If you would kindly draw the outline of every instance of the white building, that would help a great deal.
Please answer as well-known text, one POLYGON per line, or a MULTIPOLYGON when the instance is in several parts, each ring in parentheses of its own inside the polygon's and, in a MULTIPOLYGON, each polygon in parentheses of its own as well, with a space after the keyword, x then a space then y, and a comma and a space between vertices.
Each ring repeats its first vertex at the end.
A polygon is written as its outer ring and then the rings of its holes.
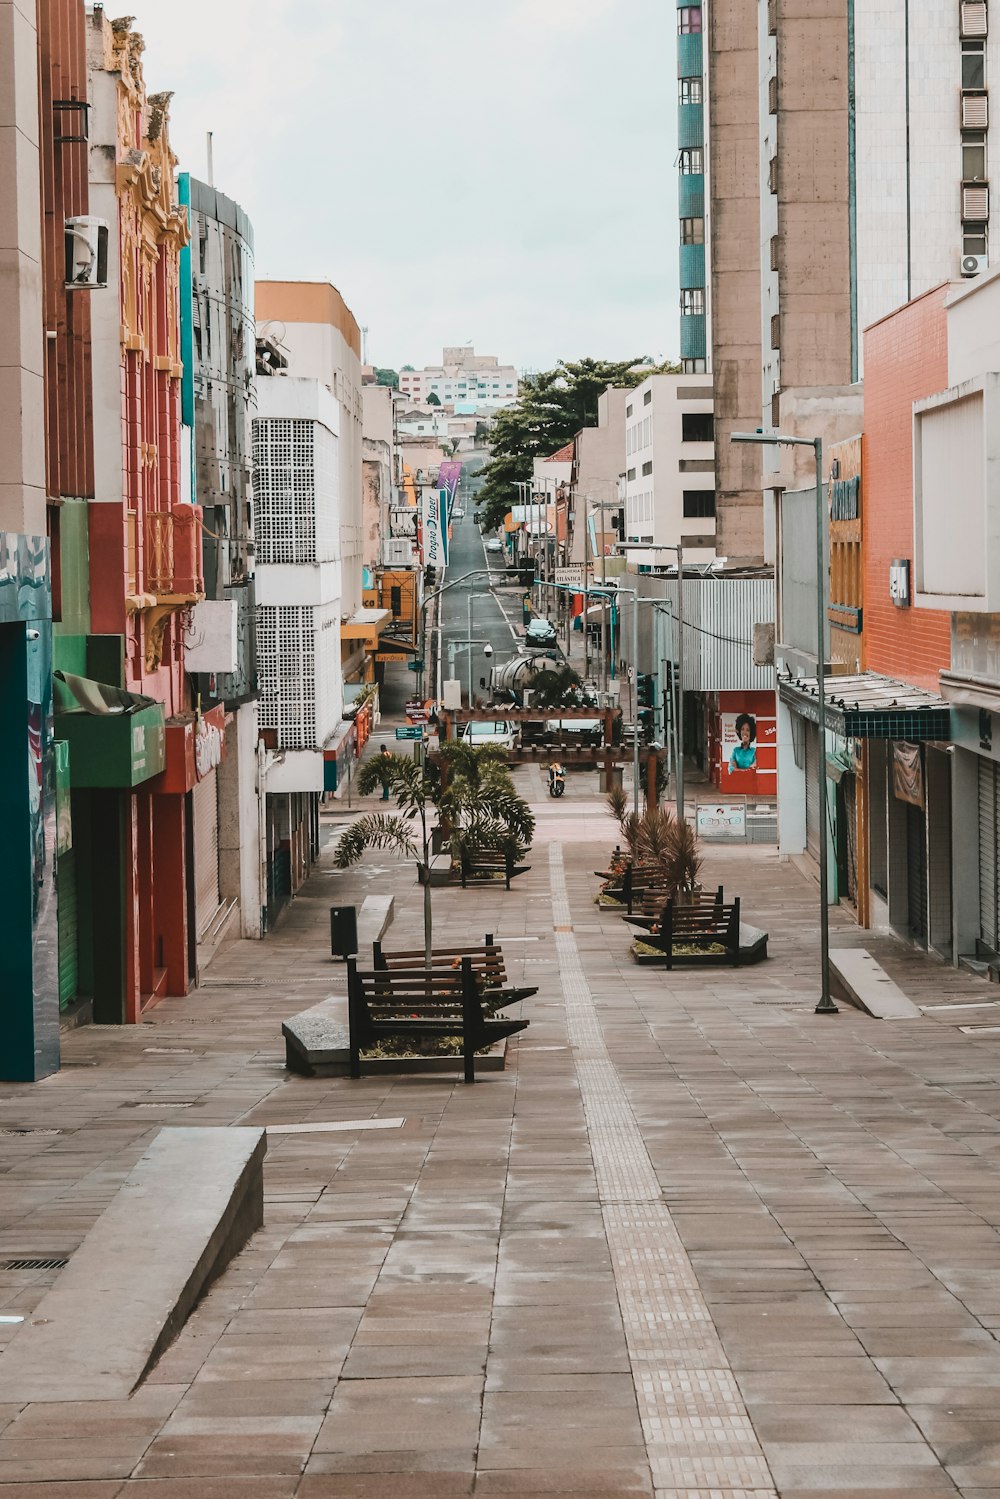
POLYGON ((323 384, 313 379, 274 377, 258 382, 258 415, 254 422, 258 622, 259 722, 277 756, 267 771, 267 795, 320 793, 324 788, 324 752, 342 719, 343 687, 339 630, 344 586, 340 494, 340 405, 323 384))
MULTIPOLYGON (((682 545, 688 561, 708 560, 715 555, 715 462, 712 376, 687 374, 660 374, 651 376, 627 394, 625 409, 625 512, 624 541, 652 547, 682 545)), ((650 562, 657 561, 655 551, 650 553, 650 562)))
POLYGON ((339 558, 342 568, 342 604, 348 615, 360 607, 362 597, 363 535, 363 396, 360 327, 338 290, 327 282, 281 282, 257 280, 255 288, 258 333, 278 332, 288 359, 289 374, 300 379, 319 381, 336 401, 339 412, 338 445, 339 558))
POLYGON ((432 393, 443 403, 474 403, 478 406, 495 407, 514 403, 517 397, 518 373, 512 365, 500 365, 496 356, 477 355, 471 346, 445 347, 441 366, 400 370, 400 388, 404 395, 419 403, 424 403, 432 393))
POLYGON ((858 324, 861 330, 915 296, 944 281, 975 273, 1000 259, 995 238, 990 245, 990 137, 989 82, 1000 78, 1000 26, 989 30, 986 0, 944 5, 925 0, 881 0, 878 5, 855 7, 858 324))

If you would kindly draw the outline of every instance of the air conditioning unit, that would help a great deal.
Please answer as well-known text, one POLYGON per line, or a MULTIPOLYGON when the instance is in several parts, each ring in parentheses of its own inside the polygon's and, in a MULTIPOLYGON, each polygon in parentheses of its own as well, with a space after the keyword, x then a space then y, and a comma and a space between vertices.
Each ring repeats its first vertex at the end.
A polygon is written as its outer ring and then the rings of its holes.
POLYGON ((65 285, 67 289, 79 290, 107 287, 109 230, 107 221, 93 216, 78 216, 65 219, 64 231, 65 251, 65 285))
POLYGON ((961 262, 961 275, 967 278, 976 276, 986 271, 988 264, 988 257, 981 255, 963 255, 961 262))

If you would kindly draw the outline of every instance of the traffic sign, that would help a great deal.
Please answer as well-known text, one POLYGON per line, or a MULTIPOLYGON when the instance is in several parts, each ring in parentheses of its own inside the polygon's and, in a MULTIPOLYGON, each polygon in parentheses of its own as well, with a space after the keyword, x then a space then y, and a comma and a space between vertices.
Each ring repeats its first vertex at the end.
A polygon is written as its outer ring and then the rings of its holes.
POLYGON ((418 673, 424 670, 424 666, 425 664, 423 659, 413 659, 408 662, 408 668, 411 672, 418 673))
POLYGON ((423 738, 423 729, 422 725, 409 725, 395 728, 395 737, 397 741, 406 740, 419 740, 423 738))
POLYGON ((572 587, 583 587, 583 567, 579 566, 556 567, 553 581, 559 586, 572 587))

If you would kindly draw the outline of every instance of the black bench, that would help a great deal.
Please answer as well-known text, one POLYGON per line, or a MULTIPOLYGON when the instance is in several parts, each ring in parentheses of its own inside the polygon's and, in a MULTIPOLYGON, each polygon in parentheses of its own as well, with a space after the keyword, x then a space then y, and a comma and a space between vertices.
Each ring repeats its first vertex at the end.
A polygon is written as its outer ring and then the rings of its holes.
POLYGON ((497 1019, 489 1012, 497 1007, 496 996, 478 985, 470 957, 464 956, 459 970, 408 969, 359 971, 355 959, 348 959, 348 986, 350 1077, 361 1078, 361 1051, 387 1037, 461 1037, 465 1083, 475 1083, 475 1052, 528 1027, 528 1020, 497 1019))
MULTIPOLYGON (((665 910, 670 901, 671 897, 663 887, 650 886, 643 895, 640 914, 621 913, 621 919, 633 926, 643 928, 649 931, 659 930, 662 925, 665 910)), ((723 886, 721 885, 714 891, 700 891, 688 897, 688 904, 721 909, 724 901, 723 886)))
POLYGON ((528 865, 516 865, 511 851, 478 850, 473 854, 462 853, 459 862, 459 874, 461 887, 465 890, 469 879, 493 879, 499 873, 503 875, 506 889, 510 890, 512 878, 530 869, 528 865))
POLYGON ((373 942, 373 966, 376 970, 393 972, 398 970, 428 968, 437 973, 445 973, 460 968, 462 959, 468 956, 472 963, 474 974, 481 989, 488 992, 488 1008, 495 1009, 530 997, 538 992, 537 986, 512 986, 508 984, 501 947, 494 943, 492 934, 487 933, 483 945, 440 948, 432 949, 429 966, 423 949, 385 951, 379 941, 373 942))
POLYGON ((665 908, 659 934, 648 938, 649 945, 660 948, 666 956, 666 968, 672 969, 677 944, 702 949, 714 944, 722 945, 736 967, 740 961, 740 900, 737 896, 731 903, 717 903, 681 905, 671 902, 665 908))

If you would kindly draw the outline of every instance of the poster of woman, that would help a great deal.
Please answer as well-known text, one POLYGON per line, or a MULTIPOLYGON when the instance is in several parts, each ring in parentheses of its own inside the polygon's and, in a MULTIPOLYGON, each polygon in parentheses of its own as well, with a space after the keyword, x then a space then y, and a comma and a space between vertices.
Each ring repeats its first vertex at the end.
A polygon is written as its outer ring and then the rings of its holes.
POLYGON ((735 717, 735 728, 736 742, 733 747, 728 763, 728 773, 755 769, 757 760, 757 733, 756 720, 752 714, 742 713, 735 717))

